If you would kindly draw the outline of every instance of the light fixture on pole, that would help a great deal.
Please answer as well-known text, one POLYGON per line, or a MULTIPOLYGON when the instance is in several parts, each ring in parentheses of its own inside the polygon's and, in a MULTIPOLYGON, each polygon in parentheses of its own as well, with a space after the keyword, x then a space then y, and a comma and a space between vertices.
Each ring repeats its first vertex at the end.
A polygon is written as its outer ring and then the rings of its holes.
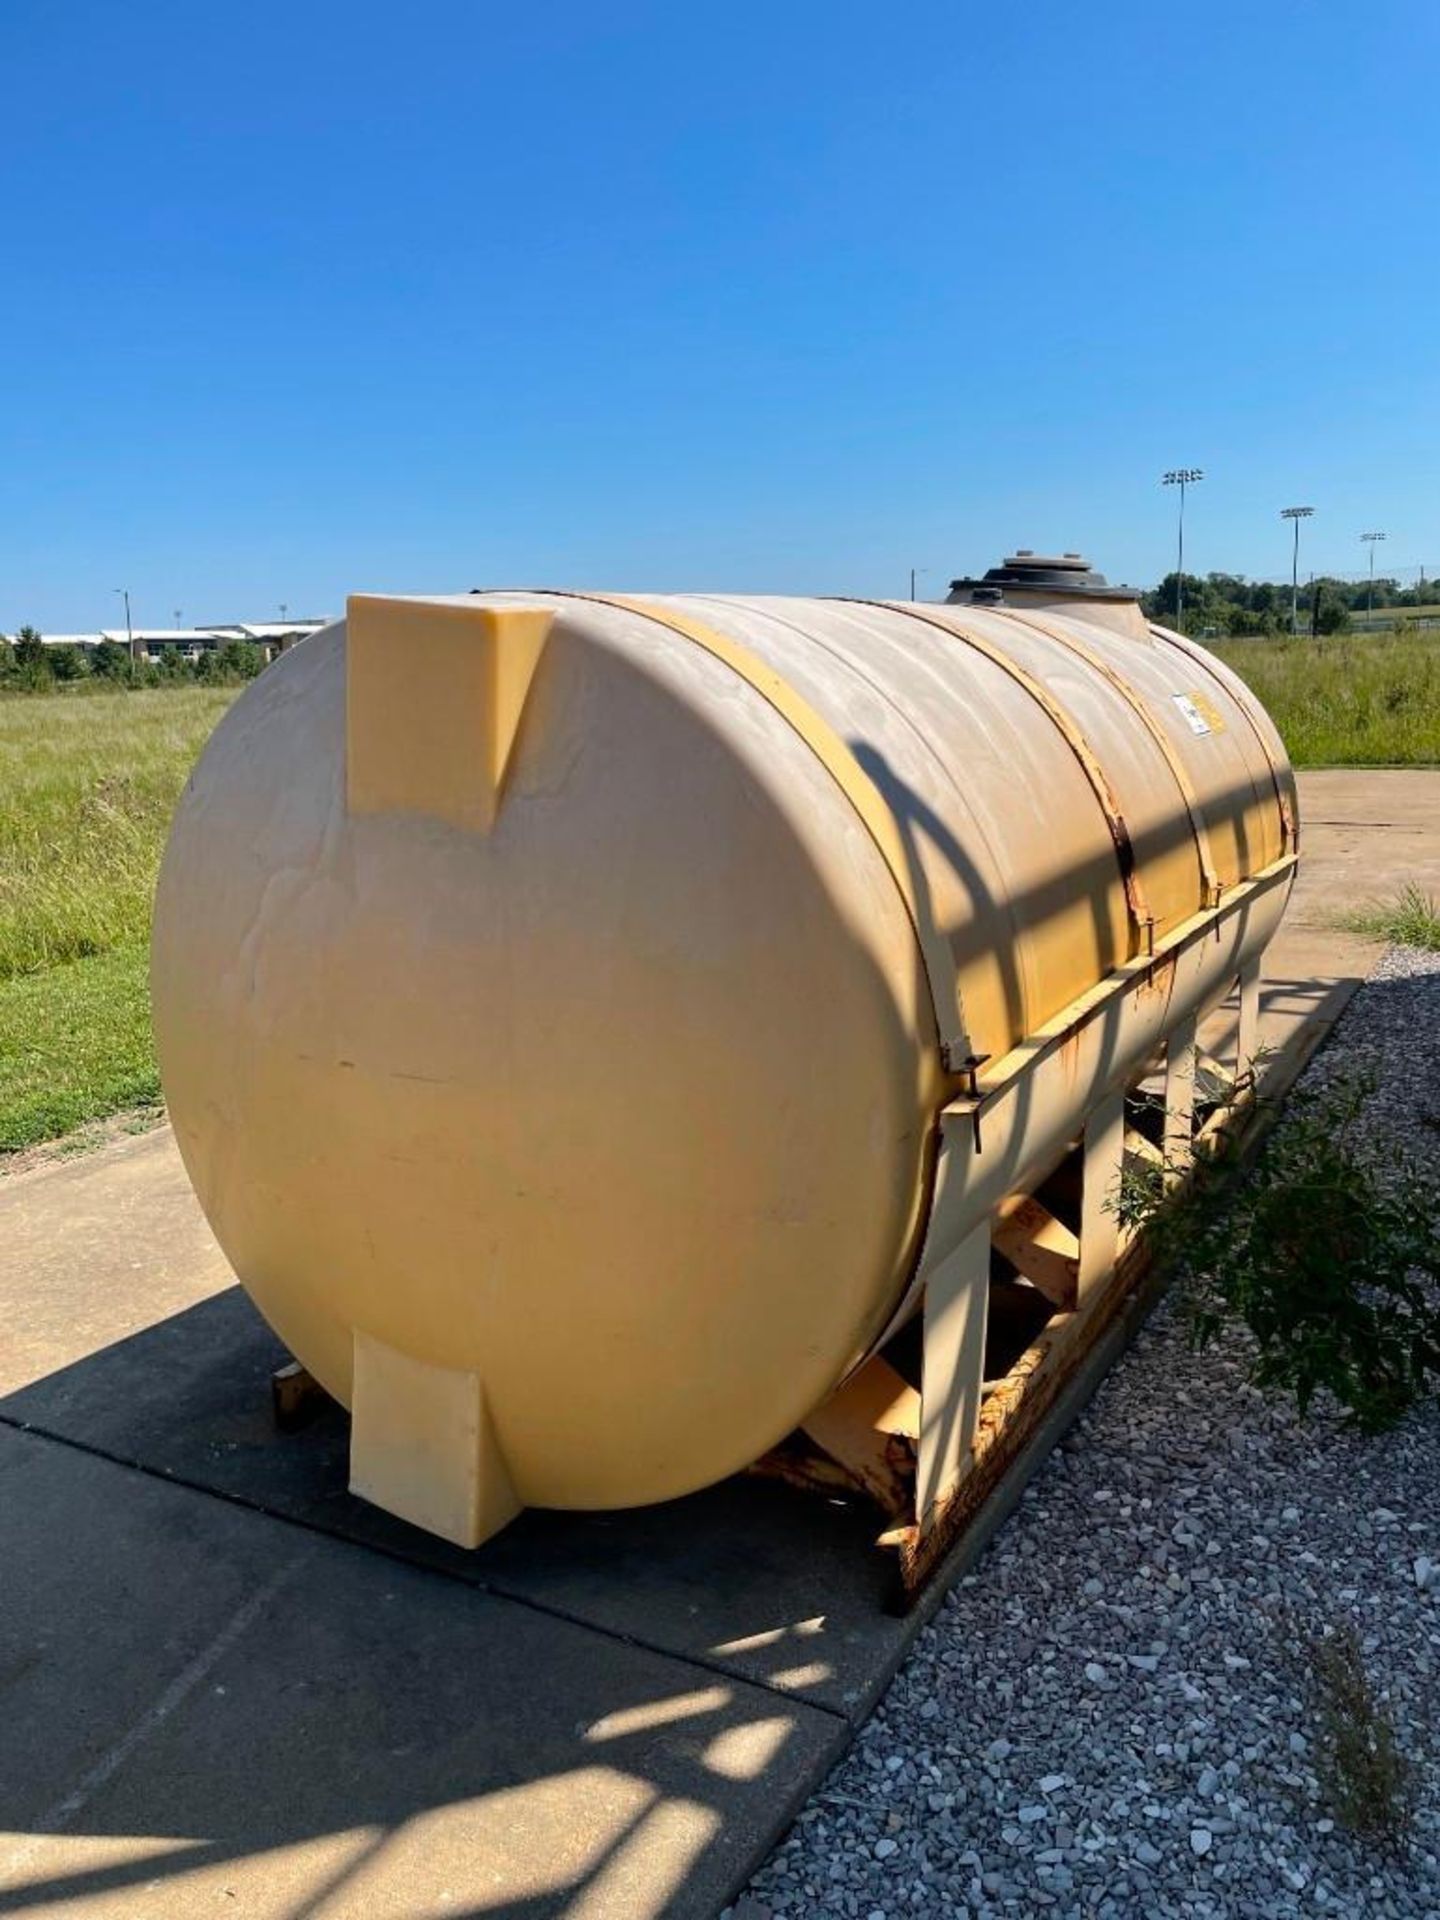
POLYGON ((131 617, 130 600, 127 588, 118 588, 113 591, 123 598, 125 612, 128 650, 131 675, 133 679, 136 664, 135 649, 131 617))
POLYGON ((1367 624, 1373 615, 1374 558, 1376 543, 1386 540, 1387 534, 1382 531, 1364 532, 1360 537, 1362 541, 1368 544, 1370 557, 1369 564, 1369 581, 1367 593, 1367 624))
POLYGON ((1292 558, 1292 637, 1298 633, 1298 550, 1301 519, 1313 516, 1314 508, 1307 506, 1297 506, 1282 509, 1280 517, 1294 522, 1294 540, 1292 558))
POLYGON ((1203 471, 1197 468, 1184 468, 1167 471, 1162 477, 1162 486, 1179 486, 1179 502, 1176 585, 1176 629, 1181 630, 1183 617, 1184 526, 1185 492, 1187 486, 1200 482, 1204 477, 1203 471))
POLYGON ((910 591, 909 598, 912 603, 916 600, 916 587, 917 577, 927 574, 929 569, 911 567, 910 572, 910 591))

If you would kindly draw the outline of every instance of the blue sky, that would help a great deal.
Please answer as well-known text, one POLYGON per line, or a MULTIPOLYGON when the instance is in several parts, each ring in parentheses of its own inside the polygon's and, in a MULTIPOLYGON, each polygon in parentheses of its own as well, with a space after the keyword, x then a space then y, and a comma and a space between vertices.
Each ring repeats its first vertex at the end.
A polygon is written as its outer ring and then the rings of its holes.
POLYGON ((118 584, 147 624, 339 610, 346 592, 525 584, 903 594, 913 564, 927 592, 1017 546, 1083 548, 1113 576, 1150 581, 1173 562, 1173 499, 1156 484, 1166 466, 1201 465, 1186 554, 1193 566, 1278 574, 1289 567, 1281 505, 1314 503, 1305 538, 1313 565, 1359 571, 1361 529, 1385 527, 1389 563, 1440 565, 1437 459, 1440 10, 1430 1, 1063 5, 635 4, 182 4, 7 0, 0 13, 4 185, 0 193, 0 627, 87 628, 119 619, 118 584))

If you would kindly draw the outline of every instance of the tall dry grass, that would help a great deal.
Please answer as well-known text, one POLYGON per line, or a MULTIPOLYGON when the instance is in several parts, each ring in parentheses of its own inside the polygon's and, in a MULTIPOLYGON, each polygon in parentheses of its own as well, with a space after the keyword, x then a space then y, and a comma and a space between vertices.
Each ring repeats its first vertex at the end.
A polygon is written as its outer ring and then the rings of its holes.
POLYGON ((1215 643, 1214 651, 1254 689, 1274 719, 1295 765, 1431 765, 1440 763, 1440 633, 1401 629, 1397 631, 1318 638, 1248 639, 1215 643))
POLYGON ((0 982, 148 939, 151 896, 171 813, 181 787, 212 728, 235 694, 233 689, 200 687, 80 699, 53 697, 0 700, 0 982))

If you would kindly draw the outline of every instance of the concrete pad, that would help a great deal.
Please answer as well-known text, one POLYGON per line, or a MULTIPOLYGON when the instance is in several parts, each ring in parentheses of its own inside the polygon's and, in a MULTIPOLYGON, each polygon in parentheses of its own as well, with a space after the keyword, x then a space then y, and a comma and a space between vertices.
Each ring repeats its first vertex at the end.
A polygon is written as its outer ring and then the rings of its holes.
POLYGON ((35 1916, 129 1916, 142 1909, 180 1920, 225 1910, 263 1920, 309 1916, 572 1915, 596 1919, 712 1914, 741 1881, 844 1741, 838 1718, 348 1546, 132 1472, 36 1436, 0 1430, 0 1686, 10 1738, 0 1745, 0 1902, 35 1916))
POLYGON ((234 1277, 198 1208, 168 1126, 126 1137, 83 1157, 49 1163, 0 1181, 0 1321, 6 1336, 0 1347, 0 1392, 21 1384, 193 1305, 198 1300, 234 1284, 234 1277))
POLYGON ((1327 972, 1361 967, 1367 974, 1383 944, 1336 928, 1335 920, 1349 911, 1391 898, 1409 881, 1440 899, 1440 771, 1428 769, 1323 769, 1299 774, 1301 869, 1283 935, 1295 953, 1315 957, 1327 972))
MULTIPOLYGON (((661 1507, 619 1513, 569 1514, 527 1511, 506 1531, 473 1552, 453 1547, 348 1493, 348 1417, 333 1406, 300 1433, 281 1434, 271 1416, 269 1376, 288 1356, 240 1289, 232 1288, 87 1354, 83 1327, 49 1346, 50 1371, 0 1398, 0 1419, 369 1546, 493 1592, 525 1599, 558 1614, 860 1718, 883 1687, 906 1641, 905 1623, 886 1612, 893 1569, 874 1546, 875 1521, 863 1503, 819 1501, 780 1485, 741 1478, 661 1507)), ((0 1317, 14 1322, 29 1312, 27 1291, 9 1270, 0 1282, 0 1317)), ((8 1196, 0 1194, 0 1234, 8 1196)))
POLYGON ((1279 1080, 1285 1085, 1327 1036, 1359 984, 1368 977, 1384 949, 1384 942, 1343 926, 1346 915, 1392 899, 1411 881, 1440 898, 1440 769, 1318 769, 1298 773, 1301 860, 1290 908, 1268 955, 1262 999, 1262 1040, 1279 1055, 1279 1080))

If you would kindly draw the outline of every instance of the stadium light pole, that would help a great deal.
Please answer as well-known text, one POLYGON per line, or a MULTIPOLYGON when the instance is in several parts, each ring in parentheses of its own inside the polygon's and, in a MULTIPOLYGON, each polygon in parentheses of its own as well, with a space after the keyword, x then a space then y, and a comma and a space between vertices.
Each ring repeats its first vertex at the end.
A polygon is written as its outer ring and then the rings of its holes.
POLYGON ((1298 635, 1298 551, 1301 519, 1313 516, 1314 508, 1307 506, 1296 506, 1281 510, 1281 517, 1294 522, 1294 540, 1292 558, 1292 636, 1298 635))
POLYGON ((1182 630, 1183 604, 1184 509, 1186 487, 1200 482, 1204 477, 1203 471, 1197 468, 1184 468, 1167 471, 1162 477, 1162 486, 1179 486, 1179 504, 1177 558, 1176 613, 1176 631, 1182 630))
POLYGON ((113 591, 123 598, 126 619, 127 641, 131 675, 133 679, 136 664, 130 603, 128 589, 118 588, 113 591))
POLYGON ((1364 532, 1359 538, 1369 546, 1369 581, 1367 593, 1367 624, 1371 621, 1373 614, 1373 593, 1375 544, 1386 539, 1386 533, 1382 531, 1364 532))

